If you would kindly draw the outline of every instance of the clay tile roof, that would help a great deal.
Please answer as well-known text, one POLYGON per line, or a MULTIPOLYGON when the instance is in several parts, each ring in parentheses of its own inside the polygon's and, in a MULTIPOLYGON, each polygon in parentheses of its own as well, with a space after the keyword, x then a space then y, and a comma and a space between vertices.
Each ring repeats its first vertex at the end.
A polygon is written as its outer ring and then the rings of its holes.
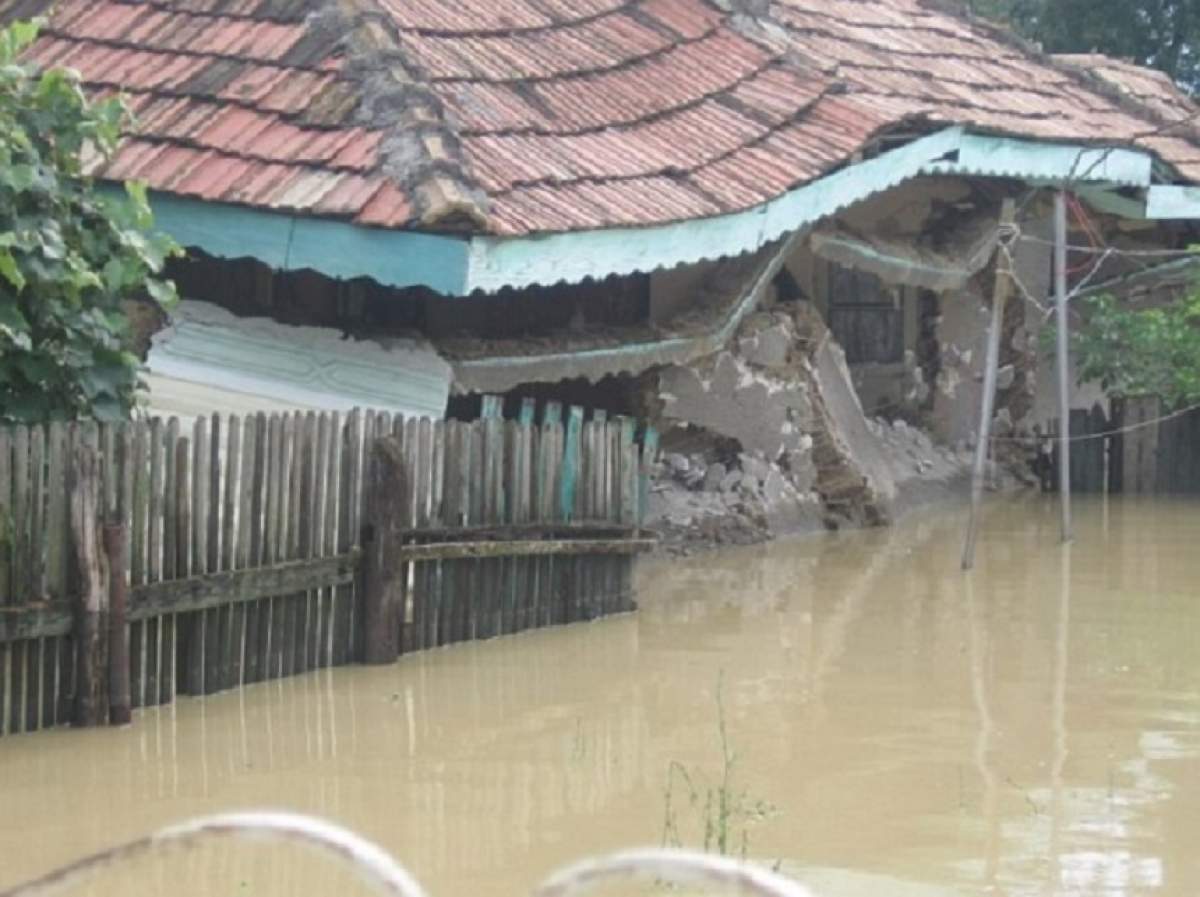
POLYGON ((1200 112, 1200 106, 1163 72, 1099 54, 1060 54, 1053 57, 1057 61, 1092 74, 1122 94, 1150 108, 1161 117, 1170 121, 1183 121, 1195 118, 1200 112))
POLYGON ((1040 139, 1134 143, 1158 154, 1184 181, 1200 181, 1200 150, 1191 102, 1160 75, 1100 57, 1075 57, 1060 63, 1035 53, 993 28, 938 9, 932 0, 598 0, 59 0, 0 0, 0 19, 48 12, 49 22, 28 57, 37 64, 73 66, 97 95, 123 90, 138 118, 132 135, 97 176, 144 179, 152 188, 207 200, 333 217, 375 227, 462 230, 502 235, 655 224, 742 211, 844 165, 883 136, 912 136, 949 124, 1040 139))

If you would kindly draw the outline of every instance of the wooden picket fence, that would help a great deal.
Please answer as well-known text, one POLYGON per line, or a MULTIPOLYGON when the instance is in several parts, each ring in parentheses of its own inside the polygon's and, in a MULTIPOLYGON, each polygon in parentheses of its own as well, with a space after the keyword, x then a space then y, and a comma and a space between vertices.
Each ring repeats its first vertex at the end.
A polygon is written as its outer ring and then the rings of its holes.
POLYGON ((24 732, 73 721, 85 724, 121 717, 119 704, 143 707, 361 660, 384 663, 400 653, 631 610, 633 556, 653 546, 642 527, 648 467, 656 451, 656 433, 635 434, 634 421, 549 402, 540 411, 528 400, 506 421, 498 399, 486 399, 483 418, 470 422, 404 418, 376 412, 213 415, 184 430, 174 417, 107 426, 86 422, 0 428, 0 735, 24 732))

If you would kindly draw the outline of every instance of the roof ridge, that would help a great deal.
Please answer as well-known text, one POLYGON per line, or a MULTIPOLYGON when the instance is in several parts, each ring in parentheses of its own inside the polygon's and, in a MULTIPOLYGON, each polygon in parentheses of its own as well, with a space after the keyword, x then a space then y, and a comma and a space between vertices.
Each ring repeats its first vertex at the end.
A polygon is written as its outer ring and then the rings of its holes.
POLYGON ((442 101, 405 58, 392 17, 373 0, 324 0, 324 8, 309 15, 307 26, 339 34, 346 51, 345 75, 355 80, 361 90, 355 123, 385 133, 379 148, 381 172, 411 196, 419 225, 433 229, 491 229, 488 197, 468 171, 457 134, 448 118, 442 101))

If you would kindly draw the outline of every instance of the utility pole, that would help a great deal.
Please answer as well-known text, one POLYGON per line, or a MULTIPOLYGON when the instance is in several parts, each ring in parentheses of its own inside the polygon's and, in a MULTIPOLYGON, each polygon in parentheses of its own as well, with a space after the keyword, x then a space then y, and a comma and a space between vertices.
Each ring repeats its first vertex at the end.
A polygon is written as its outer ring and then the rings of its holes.
MULTIPOLYGON (((1000 346, 1005 307, 1012 289, 1012 276, 1010 256, 1001 243, 996 260, 990 327, 988 332, 979 428, 975 450, 971 487, 971 507, 962 560, 963 571, 973 569, 987 459, 990 445, 991 427, 995 406, 996 387, 998 376, 1000 346)), ((1006 198, 1002 205, 999 223, 1000 241, 1004 240, 1015 219, 1015 202, 1006 198)))
POLYGON ((1060 189, 1055 196, 1055 235, 1054 258, 1055 280, 1055 302, 1057 333, 1057 354, 1056 359, 1060 421, 1059 432, 1059 486, 1061 506, 1061 538, 1064 543, 1071 541, 1070 446, 1070 426, 1069 381, 1070 374, 1067 309, 1067 232, 1066 193, 1060 189))

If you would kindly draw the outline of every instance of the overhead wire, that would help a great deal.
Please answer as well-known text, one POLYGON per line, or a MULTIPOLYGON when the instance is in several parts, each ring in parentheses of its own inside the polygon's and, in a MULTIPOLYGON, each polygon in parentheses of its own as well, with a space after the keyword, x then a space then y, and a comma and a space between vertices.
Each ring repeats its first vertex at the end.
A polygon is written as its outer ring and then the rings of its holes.
MULTIPOLYGON (((1116 247, 1101 247, 1078 245, 1069 243, 1066 248, 1072 252, 1096 254, 1100 254, 1111 249, 1114 255, 1132 258, 1166 258, 1194 257, 1200 259, 1200 251, 1188 249, 1141 250, 1116 247)), ((1021 241, 1052 247, 1056 244, 1053 240, 1026 234, 1021 237, 1021 241)))
MULTIPOLYGON (((1196 403, 1151 419, 1097 433, 1066 437, 1067 442, 1081 442, 1099 439, 1103 439, 1156 425, 1183 416, 1200 409, 1200 403, 1196 403)), ((1039 434, 1027 436, 991 436, 989 441, 996 442, 1017 443, 1030 444, 1048 440, 1058 442, 1062 440, 1061 436, 1049 434, 1039 434)))

